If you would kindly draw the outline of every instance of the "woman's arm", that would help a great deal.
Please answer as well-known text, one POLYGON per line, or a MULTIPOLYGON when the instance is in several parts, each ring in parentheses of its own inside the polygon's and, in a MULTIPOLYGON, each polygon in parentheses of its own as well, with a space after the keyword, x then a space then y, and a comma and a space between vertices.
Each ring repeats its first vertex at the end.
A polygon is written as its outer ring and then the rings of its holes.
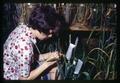
POLYGON ((45 59, 45 62, 37 68, 30 72, 30 74, 27 78, 23 77, 20 77, 20 80, 33 80, 37 77, 44 71, 49 67, 56 63, 60 56, 63 56, 61 55, 62 54, 58 55, 58 52, 53 52, 49 53, 46 53, 48 57, 46 61, 45 59), (52 61, 51 62, 51 60, 52 60, 52 61))
POLYGON ((45 60, 50 59, 50 56, 52 58, 57 57, 58 59, 60 52, 59 54, 56 50, 55 52, 51 52, 43 54, 40 54, 39 57, 39 61, 47 61, 45 60), (56 57, 56 55, 57 55, 57 56, 56 57))
POLYGON ((41 54, 39 56, 39 61, 43 61, 47 60, 50 55, 50 51, 49 53, 41 54))
POLYGON ((20 77, 20 80, 33 80, 37 77, 45 70, 50 66, 56 63, 56 61, 52 61, 54 62, 45 62, 40 66, 34 70, 30 72, 30 73, 29 77, 25 78, 26 77, 20 77))

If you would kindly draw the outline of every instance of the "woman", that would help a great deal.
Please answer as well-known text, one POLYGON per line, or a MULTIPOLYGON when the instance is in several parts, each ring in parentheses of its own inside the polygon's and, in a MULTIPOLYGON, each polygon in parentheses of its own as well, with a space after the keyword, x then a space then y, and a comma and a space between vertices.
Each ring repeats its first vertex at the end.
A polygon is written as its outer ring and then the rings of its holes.
POLYGON ((56 33, 60 30, 62 23, 60 19, 58 14, 55 11, 55 9, 49 6, 41 6, 41 8, 38 4, 33 10, 29 19, 28 27, 27 25, 21 24, 13 30, 6 41, 4 45, 3 61, 4 71, 4 79, 9 80, 32 80, 36 78, 41 74, 48 68, 56 63, 59 58, 59 54, 56 50, 56 52, 52 52, 44 54, 42 55, 45 55, 44 59, 45 61, 40 66, 35 69, 31 71, 30 67, 32 60, 33 55, 34 57, 33 48, 33 44, 37 43, 36 42, 36 39, 43 40, 53 37, 56 33), (54 61, 50 61, 50 60, 54 59, 54 61))

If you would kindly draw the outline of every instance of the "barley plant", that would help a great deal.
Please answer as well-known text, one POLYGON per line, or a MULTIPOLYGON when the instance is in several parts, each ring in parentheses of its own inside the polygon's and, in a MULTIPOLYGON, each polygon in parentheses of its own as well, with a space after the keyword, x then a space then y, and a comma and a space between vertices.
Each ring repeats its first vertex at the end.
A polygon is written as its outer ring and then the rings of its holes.
MULTIPOLYGON (((76 56, 77 52, 76 49, 78 46, 76 45, 74 49, 73 47, 72 54, 69 52, 70 54, 66 53, 61 62, 59 65, 59 74, 57 75, 61 75, 61 79, 68 80, 112 80, 117 79, 116 62, 117 57, 116 52, 116 42, 117 38, 116 37, 116 33, 114 29, 117 27, 113 27, 111 32, 107 32, 104 30, 107 25, 104 22, 105 19, 102 17, 104 8, 102 3, 101 6, 101 14, 102 12, 101 18, 101 22, 100 27, 102 30, 102 32, 98 32, 99 36, 98 39, 98 43, 97 47, 89 50, 91 51, 86 51, 86 48, 83 44, 83 48, 81 54, 80 54, 76 56), (69 55, 69 59, 68 57, 65 57, 69 55), (82 56, 83 57, 78 57, 78 56, 82 56)), ((93 27, 93 32, 92 30, 86 42, 86 45, 89 45, 89 42, 92 37, 93 33, 95 33, 95 29, 98 27, 93 27)), ((70 39, 71 41, 71 36, 69 36, 69 44, 68 51, 71 44, 70 39)), ((77 42, 77 37, 76 40, 77 42)), ((67 50, 66 52, 68 52, 67 50)))
MULTIPOLYGON (((60 81, 61 80, 112 80, 117 79, 116 62, 117 57, 116 50, 116 42, 117 38, 116 37, 116 33, 114 29, 117 27, 115 25, 112 29, 112 31, 108 32, 104 30, 106 26, 108 26, 105 21, 105 20, 102 15, 105 13, 103 13, 104 9, 104 5, 102 4, 97 5, 101 8, 101 16, 97 16, 95 17, 100 17, 100 21, 101 21, 99 26, 93 26, 93 30, 90 33, 88 37, 86 42, 84 42, 84 44, 79 43, 80 39, 79 37, 76 37, 75 41, 74 39, 74 43, 70 41, 73 39, 72 38, 70 33, 64 38, 63 38, 65 35, 60 38, 61 37, 58 37, 54 38, 49 41, 43 41, 43 44, 39 44, 38 42, 39 49, 40 47, 41 53, 52 51, 54 51, 56 50, 64 54, 64 56, 60 58, 60 59, 57 64, 58 66, 57 74, 56 74, 60 81), (90 40, 91 40, 94 33, 96 33, 96 32, 95 31, 98 27, 102 29, 102 31, 97 33, 100 35, 97 37, 98 43, 97 41, 97 46, 89 50, 85 50, 88 48, 86 47, 87 46, 89 46, 90 40), (79 49, 80 48, 82 49, 79 49)), ((41 41, 40 43, 42 43, 41 41)))

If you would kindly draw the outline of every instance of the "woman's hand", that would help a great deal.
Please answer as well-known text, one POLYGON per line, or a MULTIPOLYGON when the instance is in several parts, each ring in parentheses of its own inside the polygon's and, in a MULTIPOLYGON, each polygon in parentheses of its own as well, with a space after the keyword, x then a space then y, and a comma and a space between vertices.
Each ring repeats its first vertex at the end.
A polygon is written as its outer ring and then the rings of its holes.
POLYGON ((64 54, 62 54, 57 51, 53 52, 50 52, 49 55, 48 59, 45 61, 49 62, 52 61, 59 60, 59 58, 64 54))

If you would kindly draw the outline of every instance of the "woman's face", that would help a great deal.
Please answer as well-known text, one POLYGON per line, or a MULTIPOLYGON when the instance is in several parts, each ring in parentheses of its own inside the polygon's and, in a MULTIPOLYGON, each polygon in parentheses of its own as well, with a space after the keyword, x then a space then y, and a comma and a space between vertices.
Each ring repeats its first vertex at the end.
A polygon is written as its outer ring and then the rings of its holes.
POLYGON ((37 29, 36 32, 36 37, 41 40, 47 39, 53 36, 52 35, 51 33, 52 31, 50 29, 50 34, 48 35, 42 32, 39 32, 37 29))

